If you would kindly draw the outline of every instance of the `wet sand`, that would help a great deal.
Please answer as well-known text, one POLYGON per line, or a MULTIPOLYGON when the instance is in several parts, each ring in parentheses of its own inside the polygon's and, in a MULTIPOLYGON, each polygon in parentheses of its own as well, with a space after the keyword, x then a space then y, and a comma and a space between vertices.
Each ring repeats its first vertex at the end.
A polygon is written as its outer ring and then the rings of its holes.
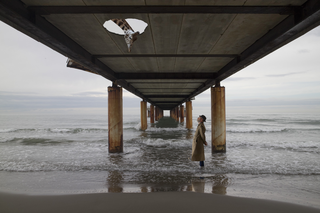
POLYGON ((228 212, 254 212, 265 213, 274 212, 307 213, 320 212, 320 209, 312 208, 304 206, 275 201, 236 197, 220 195, 191 192, 159 192, 155 193, 112 193, 90 194, 64 195, 47 195, 37 196, 23 195, 0 193, 0 212, 10 213, 27 212, 37 213, 52 212, 66 212, 70 213, 75 212, 79 213, 86 212, 137 212, 141 213, 146 212, 151 212, 155 213, 160 212, 182 212, 186 213, 191 212, 228 212))

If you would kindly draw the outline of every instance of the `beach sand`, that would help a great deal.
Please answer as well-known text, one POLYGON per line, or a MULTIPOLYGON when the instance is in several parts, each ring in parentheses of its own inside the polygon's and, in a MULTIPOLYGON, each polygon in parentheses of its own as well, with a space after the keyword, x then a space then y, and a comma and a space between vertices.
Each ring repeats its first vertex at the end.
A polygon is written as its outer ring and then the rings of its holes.
POLYGON ((137 212, 141 213, 146 212, 150 213, 165 212, 182 212, 186 213, 191 212, 217 212, 221 213, 226 212, 251 212, 268 213, 272 212, 309 213, 315 212, 319 213, 320 209, 312 208, 288 203, 265 200, 210 194, 190 192, 157 192, 155 193, 112 193, 90 194, 64 195, 46 195, 36 196, 0 193, 0 212, 7 213, 30 212, 35 213, 66 212, 70 213, 75 212, 80 213, 84 212, 88 213, 99 212, 137 212))

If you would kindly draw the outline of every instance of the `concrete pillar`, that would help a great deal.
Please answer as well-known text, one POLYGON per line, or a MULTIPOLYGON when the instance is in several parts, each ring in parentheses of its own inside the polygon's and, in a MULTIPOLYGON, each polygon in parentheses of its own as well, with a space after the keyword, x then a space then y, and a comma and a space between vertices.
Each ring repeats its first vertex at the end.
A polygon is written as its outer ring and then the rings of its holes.
POLYGON ((179 108, 178 107, 174 108, 176 109, 176 116, 175 117, 177 118, 175 118, 178 123, 179 121, 179 108))
POLYGON ((191 101, 187 101, 186 104, 186 128, 188 129, 192 129, 192 103, 191 101))
POLYGON ((178 119, 179 115, 178 117, 179 112, 178 111, 178 107, 175 107, 175 119, 178 123, 179 121, 179 117, 178 119))
POLYGON ((174 120, 178 121, 177 120, 177 107, 175 107, 174 110, 174 120))
POLYGON ((150 123, 154 123, 154 106, 152 105, 150 105, 150 123))
POLYGON ((147 128, 147 102, 145 101, 141 101, 141 130, 146 130, 147 128))
POLYGON ((216 87, 212 87, 211 90, 211 112, 212 144, 212 153, 225 152, 226 152, 226 123, 225 102, 225 87, 221 87, 220 86, 216 87))
POLYGON ((122 88, 120 87, 114 86, 112 87, 108 87, 108 147, 109 153, 118 153, 123 152, 123 107, 122 88))
POLYGON ((182 105, 180 105, 180 122, 183 123, 184 121, 184 106, 182 105))
POLYGON ((156 105, 155 110, 155 119, 157 122, 159 118, 158 117, 158 107, 156 105))

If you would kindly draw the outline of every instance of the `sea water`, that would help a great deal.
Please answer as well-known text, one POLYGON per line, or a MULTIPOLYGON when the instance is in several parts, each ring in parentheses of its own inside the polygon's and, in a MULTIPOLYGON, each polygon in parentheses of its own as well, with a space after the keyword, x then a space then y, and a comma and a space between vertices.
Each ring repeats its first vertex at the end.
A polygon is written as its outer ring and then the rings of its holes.
POLYGON ((201 169, 198 163, 190 160, 193 135, 197 126, 196 119, 198 115, 194 113, 192 130, 187 130, 184 123, 179 123, 166 116, 154 124, 150 124, 148 119, 148 128, 145 132, 140 130, 140 114, 128 114, 124 116, 123 130, 124 152, 117 154, 108 154, 108 132, 107 115, 77 114, 60 115, 56 114, 18 114, 12 115, 0 114, 0 191, 31 194, 62 194, 85 193, 122 192, 190 191, 221 194, 236 196, 271 199, 312 206, 320 208, 320 115, 292 114, 227 114, 227 153, 211 154, 211 121, 209 112, 202 112, 207 114, 206 135, 209 144, 205 149, 205 167, 201 169))

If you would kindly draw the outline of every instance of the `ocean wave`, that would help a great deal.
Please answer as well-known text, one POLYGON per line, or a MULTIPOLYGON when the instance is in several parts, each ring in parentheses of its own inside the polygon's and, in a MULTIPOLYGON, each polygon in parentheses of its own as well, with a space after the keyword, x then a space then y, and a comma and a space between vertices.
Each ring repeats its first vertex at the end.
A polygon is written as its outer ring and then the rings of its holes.
POLYGON ((179 131, 177 132, 185 131, 189 131, 184 127, 168 128, 161 127, 155 128, 157 127, 147 127, 149 128, 144 131, 149 132, 174 132, 179 131))
POLYGON ((24 145, 55 145, 63 143, 67 143, 74 142, 71 140, 61 140, 63 139, 56 140, 45 138, 12 138, 14 139, 10 139, 3 142, 6 143, 18 143, 24 145))
POLYGON ((146 174, 150 175, 153 173, 158 173, 158 175, 170 175, 174 176, 184 174, 191 177, 198 174, 201 172, 201 176, 210 176, 216 174, 237 174, 260 175, 272 175, 270 174, 279 175, 320 175, 320 171, 316 168, 312 168, 296 167, 292 166, 289 168, 282 166, 275 166, 269 167, 267 166, 255 167, 248 165, 240 166, 242 165, 235 166, 231 164, 222 166, 209 166, 207 162, 204 171, 199 171, 198 167, 192 166, 168 166, 154 162, 125 165, 121 165, 110 163, 106 164, 105 162, 98 163, 75 161, 77 162, 53 163, 45 161, 40 162, 16 161, 1 162, 0 171, 13 172, 51 172, 55 171, 70 172, 99 171, 111 172, 116 171, 121 172, 138 173, 141 175, 146 174))
POLYGON ((69 133, 73 134, 82 133, 90 133, 99 132, 97 133, 104 132, 108 132, 108 129, 100 128, 27 128, 17 129, 11 128, 13 129, 0 129, 0 133, 30 133, 34 132, 43 133, 69 133))
POLYGON ((306 125, 319 126, 320 124, 320 120, 297 120, 293 121, 289 122, 289 123, 302 125, 306 125))
POLYGON ((161 139, 157 138, 159 139, 152 139, 142 140, 142 144, 149 146, 160 148, 168 148, 173 149, 171 148, 185 147, 189 147, 191 146, 191 142, 187 140, 183 140, 179 139, 180 140, 169 139, 171 140, 165 139, 161 139))
POLYGON ((264 143, 244 142, 235 142, 227 143, 227 147, 228 149, 246 147, 254 147, 255 149, 259 149, 278 150, 283 150, 295 152, 301 152, 316 153, 314 154, 320 153, 320 147, 319 143, 310 141, 309 142, 299 143, 291 143, 281 142, 272 144, 268 143, 264 143))
POLYGON ((232 133, 264 133, 281 132, 287 132, 291 131, 291 129, 285 128, 267 128, 263 129, 259 128, 227 128, 227 130, 225 131, 232 133))

